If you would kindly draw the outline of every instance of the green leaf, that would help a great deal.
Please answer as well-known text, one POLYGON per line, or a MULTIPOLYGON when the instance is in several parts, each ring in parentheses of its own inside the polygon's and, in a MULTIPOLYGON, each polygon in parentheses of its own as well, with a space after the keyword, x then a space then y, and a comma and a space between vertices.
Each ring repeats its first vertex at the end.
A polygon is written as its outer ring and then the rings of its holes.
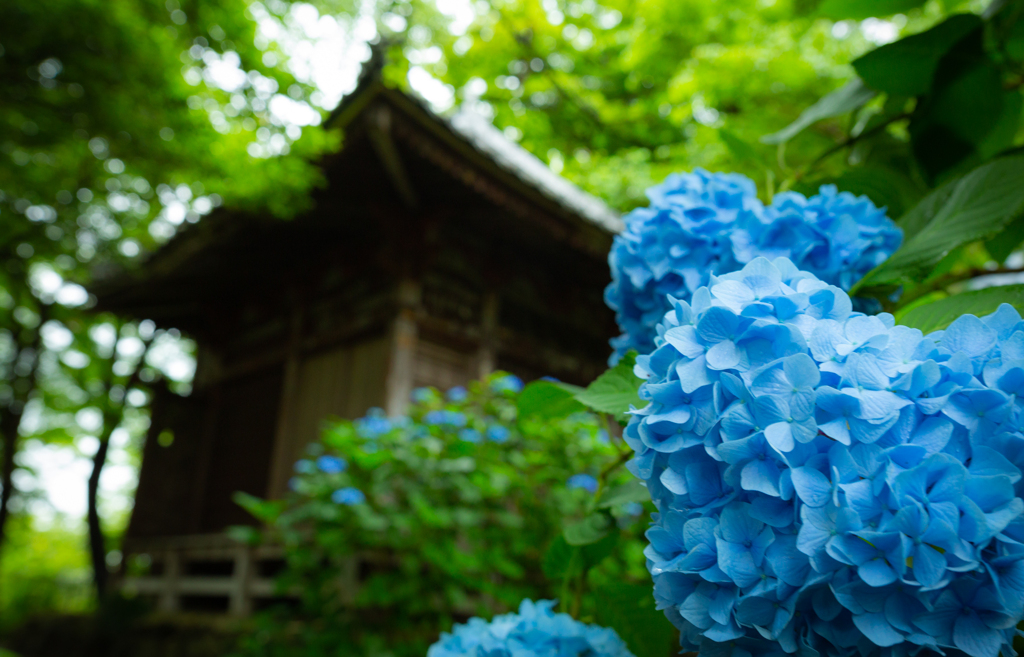
POLYGON ((857 73, 869 87, 888 94, 906 96, 919 96, 929 92, 941 59, 954 45, 982 24, 980 18, 972 14, 954 15, 932 29, 880 47, 855 60, 852 64, 857 73))
POLYGON ((1004 263, 1011 253, 1024 242, 1024 214, 1015 220, 1003 231, 986 242, 985 247, 992 259, 999 263, 1004 263))
POLYGON ((231 526, 227 528, 225 533, 233 540, 248 545, 257 545, 261 543, 262 539, 262 534, 257 528, 245 526, 231 526))
POLYGON ((647 405, 638 397, 638 390, 642 382, 633 372, 636 356, 635 352, 630 352, 614 367, 604 372, 584 390, 575 395, 575 399, 595 411, 612 414, 621 417, 629 411, 631 405, 637 408, 647 405))
POLYGON ((639 480, 633 479, 627 483, 609 489, 602 495, 598 504, 598 508, 609 508, 634 502, 644 502, 650 500, 650 491, 639 480))
POLYGON ((579 548, 569 545, 563 536, 559 535, 554 539, 544 555, 542 563, 542 570, 549 579, 560 579, 572 575, 577 568, 573 568, 572 560, 574 555, 579 548))
POLYGON ((831 182, 841 191, 867 196, 875 205, 887 208, 887 214, 892 217, 899 217, 920 198, 921 190, 908 176, 892 168, 880 166, 864 166, 846 170, 831 182))
POLYGON ((564 530, 563 535, 566 542, 571 546, 579 546, 592 544, 597 542, 606 536, 614 525, 613 519, 607 513, 602 512, 592 514, 581 520, 568 525, 564 530))
POLYGON ((594 598, 600 601, 596 609, 596 620, 601 625, 613 628, 636 657, 665 657, 678 650, 677 633, 662 611, 656 609, 652 587, 648 584, 613 583, 601 587, 593 591, 594 598))
POLYGON ((798 119, 785 128, 775 133, 763 136, 760 141, 767 144, 779 144, 790 140, 806 128, 818 121, 846 114, 862 106, 875 96, 877 92, 866 87, 860 79, 855 79, 837 90, 823 97, 802 112, 798 119))
POLYGON ((956 319, 965 314, 980 316, 991 314, 1004 302, 1024 313, 1024 285, 1009 285, 986 288, 959 294, 913 308, 899 319, 900 324, 917 328, 926 333, 946 328, 956 319))
POLYGON ((269 524, 274 522, 278 518, 285 508, 285 501, 277 501, 265 500, 243 492, 236 492, 232 497, 233 501, 259 520, 269 524))
MULTIPOLYGON (((851 291, 851 295, 866 287, 888 284, 897 284, 919 280, 951 251, 962 245, 991 237, 999 233, 1024 211, 1024 156, 1014 156, 993 161, 977 168, 956 182, 947 200, 935 214, 933 218, 884 263, 870 272, 851 291)), ((934 204, 936 200, 931 195, 921 202, 934 204)))
POLYGON ((903 243, 905 244, 931 222, 934 217, 948 201, 956 187, 959 178, 950 181, 935 189, 923 198, 897 221, 898 226, 902 229, 904 234, 903 243))
POLYGON ((1005 128, 997 133, 992 144, 986 144, 1004 115, 1004 96, 1001 72, 985 61, 957 76, 932 94, 918 109, 909 126, 913 151, 925 172, 932 179, 940 179, 943 173, 970 161, 972 155, 979 155, 984 143, 987 150, 998 150, 1007 143, 1005 128))
POLYGON ((568 384, 539 380, 528 384, 516 400, 519 418, 536 417, 543 419, 556 419, 566 417, 576 412, 583 411, 587 408, 573 397, 583 391, 582 388, 568 384))
POLYGON ((871 17, 882 17, 904 12, 924 4, 925 0, 824 0, 817 11, 822 16, 835 20, 842 20, 849 19, 860 20, 871 17))

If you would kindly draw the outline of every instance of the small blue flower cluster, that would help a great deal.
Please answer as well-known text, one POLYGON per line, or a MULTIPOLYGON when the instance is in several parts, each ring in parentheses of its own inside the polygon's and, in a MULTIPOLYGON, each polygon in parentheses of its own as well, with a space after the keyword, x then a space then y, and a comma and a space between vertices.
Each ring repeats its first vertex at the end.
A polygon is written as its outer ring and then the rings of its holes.
POLYGON ((316 464, 319 470, 327 474, 337 474, 343 472, 348 466, 347 461, 339 457, 326 455, 318 457, 316 464))
POLYGON ((392 420, 388 418, 384 410, 376 407, 368 410, 364 417, 355 420, 354 425, 359 434, 367 438, 375 438, 387 433, 392 430, 395 425, 392 420))
POLYGON ((565 614, 551 612, 555 602, 522 600, 518 614, 499 615, 489 622, 479 618, 472 618, 465 624, 454 625, 452 633, 442 633, 440 640, 428 649, 426 657, 633 657, 624 643, 612 629, 582 623, 565 614))
POLYGON ((708 276, 736 271, 756 257, 786 257, 824 281, 847 289, 896 250, 902 241, 902 231, 866 198, 838 192, 834 186, 822 186, 819 194, 809 199, 792 192, 777 194, 768 208, 757 199, 754 182, 739 174, 712 174, 697 168, 692 174, 674 174, 647 192, 651 206, 636 209, 625 217, 626 230, 615 238, 609 258, 613 281, 605 291, 606 303, 615 311, 622 335, 612 340, 614 364, 631 348, 645 355, 654 349, 655 327, 669 307, 668 295, 687 301, 695 290, 708 282, 708 276))
POLYGON ((982 319, 967 315, 930 336, 895 323, 890 315, 867 316, 853 311, 845 292, 797 269, 790 260, 757 258, 737 272, 711 278, 709 286, 696 289, 689 303, 677 300, 658 328, 657 350, 637 359, 636 374, 645 380, 639 395, 650 404, 635 413, 623 436, 636 453, 628 468, 645 481, 657 508, 646 554, 658 605, 681 631, 682 645, 716 657, 784 654, 900 657, 925 651, 974 657, 995 657, 1010 646, 1024 609, 1024 321, 1009 305, 982 319))
POLYGON ((334 491, 331 496, 332 501, 338 504, 346 505, 350 506, 363 503, 365 500, 365 494, 357 488, 351 487, 344 487, 334 491))
POLYGON ((567 487, 570 489, 583 489, 592 494, 596 492, 598 487, 598 480, 591 475, 582 473, 574 475, 567 480, 567 487))
POLYGON ((512 393, 516 394, 522 391, 524 387, 524 382, 516 375, 509 374, 492 381, 490 385, 492 391, 499 393, 512 393))
POLYGON ((423 420, 425 424, 430 425, 453 427, 462 427, 466 425, 467 421, 465 414, 452 410, 432 410, 424 415, 423 420))

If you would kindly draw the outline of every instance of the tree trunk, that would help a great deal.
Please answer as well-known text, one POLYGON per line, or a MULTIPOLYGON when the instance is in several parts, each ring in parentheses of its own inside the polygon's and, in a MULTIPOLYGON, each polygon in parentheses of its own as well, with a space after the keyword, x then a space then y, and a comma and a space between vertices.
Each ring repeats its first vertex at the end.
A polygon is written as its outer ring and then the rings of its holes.
POLYGON ((98 492, 101 475, 108 454, 110 437, 115 425, 108 420, 105 427, 96 453, 93 458, 93 468, 88 483, 88 508, 87 515, 89 547, 98 602, 102 604, 107 595, 109 575, 106 562, 106 547, 105 538, 98 511, 98 492))
POLYGON ((2 440, 2 462, 0 462, 0 552, 2 550, 6 536, 6 526, 10 514, 9 505, 13 492, 13 476, 18 437, 18 432, 23 410, 16 405, 0 409, 0 440, 2 440))

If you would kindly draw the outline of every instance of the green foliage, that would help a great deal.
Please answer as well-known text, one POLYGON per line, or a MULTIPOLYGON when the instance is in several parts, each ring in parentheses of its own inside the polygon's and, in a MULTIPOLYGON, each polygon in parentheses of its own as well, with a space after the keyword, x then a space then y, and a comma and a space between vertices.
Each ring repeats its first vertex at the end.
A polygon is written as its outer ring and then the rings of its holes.
POLYGON ((619 363, 601 375, 583 391, 576 395, 577 400, 596 412, 611 414, 624 419, 628 419, 627 413, 631 407, 638 408, 645 406, 638 396, 638 390, 642 381, 633 374, 636 357, 636 352, 629 352, 619 363))
POLYGON ((872 287, 885 289, 898 284, 908 284, 925 279, 939 261, 959 247, 990 238, 1000 233, 1024 212, 1024 156, 1012 156, 993 161, 976 169, 949 187, 938 190, 930 197, 923 200, 920 208, 913 211, 907 219, 913 230, 903 246, 884 263, 866 275, 854 289, 853 293, 867 293, 872 287))
POLYGON ((70 528, 60 522, 45 528, 34 526, 30 518, 20 517, 11 524, 9 540, 0 570, 0 633, 4 633, 34 615, 42 613, 79 613, 91 609, 93 604, 90 588, 91 577, 83 532, 78 528, 70 528))
POLYGON ((582 388, 559 382, 540 380, 529 384, 520 395, 517 401, 517 408, 519 417, 545 419, 565 417, 574 413, 586 410, 585 406, 575 398, 582 388))
MULTIPOLYGON (((789 166, 757 139, 794 121, 806 105, 849 80, 848 61, 871 46, 857 30, 842 40, 830 37, 831 22, 807 15, 804 2, 785 0, 768 5, 754 0, 730 0, 726 3, 605 0, 592 10, 577 0, 515 0, 477 3, 477 18, 465 35, 444 46, 442 60, 426 69, 455 89, 458 96, 489 104, 497 126, 520 138, 521 144, 573 181, 624 211, 644 202, 643 190, 672 172, 696 167, 744 173, 757 181, 786 179, 789 166)), ((787 159, 805 162, 831 143, 842 122, 822 121, 814 132, 787 146, 787 159)))
POLYGON ((779 144, 787 142, 808 127, 819 121, 847 114, 861 107, 873 98, 877 93, 863 84, 860 80, 853 80, 837 90, 823 97, 817 102, 802 112, 796 120, 781 131, 762 137, 761 142, 769 144, 779 144))
POLYGON ((920 96, 926 94, 931 87, 941 60, 952 47, 970 33, 980 28, 982 24, 980 17, 969 14, 954 15, 931 29, 878 48, 852 62, 854 69, 866 85, 881 92, 901 96, 920 96))
POLYGON ((966 292, 949 297, 935 300, 911 308, 897 318, 899 323, 919 329, 925 333, 945 328, 956 319, 965 314, 972 314, 976 316, 983 316, 995 312, 1002 303, 1010 304, 1019 310, 1024 309, 1024 285, 1007 285, 966 292))
POLYGON ((623 422, 628 421, 630 407, 639 408, 645 405, 637 395, 641 381, 633 373, 637 352, 631 351, 616 365, 601 375, 585 389, 557 382, 541 380, 531 383, 524 389, 517 402, 517 408, 520 418, 548 419, 565 418, 574 413, 588 409, 603 414, 609 414, 623 422))
MULTIPOLYGON (((282 503, 239 497, 239 502, 266 524, 266 537, 284 544, 288 567, 281 579, 281 590, 299 594, 302 610, 289 616, 277 611, 261 617, 262 631, 245 645, 246 655, 335 654, 342 650, 364 653, 421 656, 442 630, 472 615, 489 616, 515 608, 522 598, 555 598, 576 617, 593 618, 603 603, 599 597, 585 593, 606 582, 632 582, 651 590, 641 554, 643 523, 631 477, 620 466, 628 452, 618 439, 610 441, 599 418, 583 411, 556 418, 544 412, 522 417, 516 407, 530 406, 531 392, 518 393, 501 384, 502 374, 472 385, 464 399, 452 392, 448 401, 434 390, 419 390, 406 418, 392 421, 376 415, 333 425, 298 466, 291 493, 282 503), (366 502, 348 505, 331 500, 336 490, 354 488, 365 493, 366 502), (315 464, 324 455, 343 458, 348 464, 342 473, 325 472, 315 464), (595 494, 567 485, 570 477, 590 473, 599 488, 595 494), (287 617, 317 631, 290 633, 287 617)), ((652 654, 636 646, 638 657, 665 657, 668 643, 652 654)), ((565 389, 551 384, 548 391, 565 389)))

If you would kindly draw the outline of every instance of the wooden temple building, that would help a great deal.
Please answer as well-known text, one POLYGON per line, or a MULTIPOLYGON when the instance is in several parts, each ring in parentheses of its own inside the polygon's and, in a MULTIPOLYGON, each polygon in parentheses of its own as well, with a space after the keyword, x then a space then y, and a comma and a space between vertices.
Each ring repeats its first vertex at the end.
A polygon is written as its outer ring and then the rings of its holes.
POLYGON ((314 194, 314 209, 289 221, 222 209, 182 231, 136 270, 109 277, 94 287, 100 308, 183 331, 199 345, 193 391, 187 397, 156 391, 135 504, 123 547, 127 563, 143 564, 123 574, 123 587, 153 598, 162 611, 199 610, 246 614, 272 593, 272 575, 280 560, 271 546, 252 550, 227 538, 226 527, 254 522, 231 498, 236 491, 272 498, 283 493, 295 462, 329 416, 356 418, 375 406, 400 414, 415 387, 430 385, 445 389, 501 368, 529 380, 546 374, 584 385, 604 369, 615 324, 601 297, 609 278, 607 254, 622 221, 606 205, 565 181, 479 116, 465 111, 443 119, 415 98, 390 88, 371 72, 331 115, 328 127, 344 131, 343 147, 320 162, 327 184, 314 194))

